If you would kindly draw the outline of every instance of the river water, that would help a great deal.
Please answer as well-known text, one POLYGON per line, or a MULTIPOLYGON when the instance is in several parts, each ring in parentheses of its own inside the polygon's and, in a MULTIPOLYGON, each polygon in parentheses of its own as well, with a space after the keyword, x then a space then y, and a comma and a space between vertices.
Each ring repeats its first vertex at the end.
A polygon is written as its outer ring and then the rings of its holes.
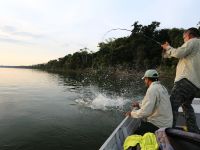
POLYGON ((132 81, 127 82, 127 85, 119 84, 123 82, 118 81, 110 82, 105 80, 103 83, 95 82, 86 82, 85 78, 75 74, 64 75, 28 69, 0 68, 0 149, 3 150, 78 150, 82 149, 87 150, 95 150, 99 148, 124 117, 123 112, 129 110, 132 98, 141 99, 144 94, 143 84, 132 81))

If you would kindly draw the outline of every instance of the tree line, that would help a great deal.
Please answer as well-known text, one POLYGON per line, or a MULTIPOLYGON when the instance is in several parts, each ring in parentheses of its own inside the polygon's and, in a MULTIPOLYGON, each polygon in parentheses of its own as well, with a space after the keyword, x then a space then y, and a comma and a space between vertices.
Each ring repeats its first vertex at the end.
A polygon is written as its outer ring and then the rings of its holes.
POLYGON ((160 23, 155 21, 148 25, 142 25, 136 22, 132 25, 133 28, 131 32, 130 36, 112 39, 107 40, 106 42, 102 42, 98 43, 99 51, 95 52, 86 48, 81 49, 73 54, 69 54, 63 57, 58 59, 52 60, 44 64, 33 65, 32 68, 47 70, 77 70, 90 68, 95 69, 101 69, 109 67, 120 67, 123 69, 142 69, 155 68, 161 66, 174 67, 178 61, 175 59, 162 59, 162 49, 159 43, 162 43, 168 41, 172 47, 180 47, 183 43, 183 38, 182 38, 184 30, 183 28, 162 29, 158 29, 160 23))

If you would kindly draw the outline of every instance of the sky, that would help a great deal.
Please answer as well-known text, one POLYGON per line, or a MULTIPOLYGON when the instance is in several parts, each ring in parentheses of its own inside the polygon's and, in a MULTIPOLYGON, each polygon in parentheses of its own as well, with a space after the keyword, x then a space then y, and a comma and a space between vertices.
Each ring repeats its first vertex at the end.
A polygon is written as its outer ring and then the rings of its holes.
POLYGON ((161 23, 159 28, 182 28, 197 27, 197 24, 200 20, 200 0, 133 0, 0 0, 0 65, 31 65, 45 63, 51 60, 60 58, 78 51, 83 48, 87 47, 89 52, 94 52, 98 51, 98 43, 103 42, 107 39, 112 38, 116 38, 130 35, 130 33, 126 31, 114 31, 104 36, 107 31, 114 28, 121 28, 132 29, 132 24, 136 21, 143 25, 151 24, 152 21, 157 21, 161 23))

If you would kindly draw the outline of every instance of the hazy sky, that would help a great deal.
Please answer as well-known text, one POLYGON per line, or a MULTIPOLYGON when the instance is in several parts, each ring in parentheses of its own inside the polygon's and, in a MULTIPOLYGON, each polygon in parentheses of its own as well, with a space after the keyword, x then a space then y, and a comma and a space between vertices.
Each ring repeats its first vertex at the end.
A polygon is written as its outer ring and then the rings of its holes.
POLYGON ((161 22, 160 28, 171 28, 175 27, 182 28, 197 27, 197 24, 200 20, 200 0, 133 0, 0 0, 0 65, 29 65, 47 62, 52 59, 55 59, 80 50, 82 48, 86 47, 93 51, 97 51, 98 49, 97 44, 110 37, 115 37, 126 36, 131 34, 125 31, 115 31, 106 35, 103 40, 103 35, 110 29, 119 27, 123 28, 132 29, 131 26, 135 21, 139 21, 140 24, 147 25, 154 21, 161 22))

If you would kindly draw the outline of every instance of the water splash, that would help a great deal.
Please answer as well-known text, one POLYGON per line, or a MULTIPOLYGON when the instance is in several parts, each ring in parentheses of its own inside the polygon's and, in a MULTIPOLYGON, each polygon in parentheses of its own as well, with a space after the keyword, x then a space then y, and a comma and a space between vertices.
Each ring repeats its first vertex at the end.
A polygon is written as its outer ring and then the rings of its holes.
POLYGON ((128 100, 123 99, 125 98, 119 97, 108 97, 106 96, 107 95, 99 94, 92 102, 90 106, 93 109, 101 109, 103 110, 117 108, 115 109, 123 110, 124 105, 126 104, 128 100))
POLYGON ((125 106, 130 100, 128 100, 118 96, 113 96, 111 97, 101 93, 97 94, 93 99, 85 98, 84 99, 80 98, 75 100, 75 102, 79 104, 80 105, 88 107, 92 109, 99 110, 111 110, 116 109, 120 111, 123 111, 125 106))

